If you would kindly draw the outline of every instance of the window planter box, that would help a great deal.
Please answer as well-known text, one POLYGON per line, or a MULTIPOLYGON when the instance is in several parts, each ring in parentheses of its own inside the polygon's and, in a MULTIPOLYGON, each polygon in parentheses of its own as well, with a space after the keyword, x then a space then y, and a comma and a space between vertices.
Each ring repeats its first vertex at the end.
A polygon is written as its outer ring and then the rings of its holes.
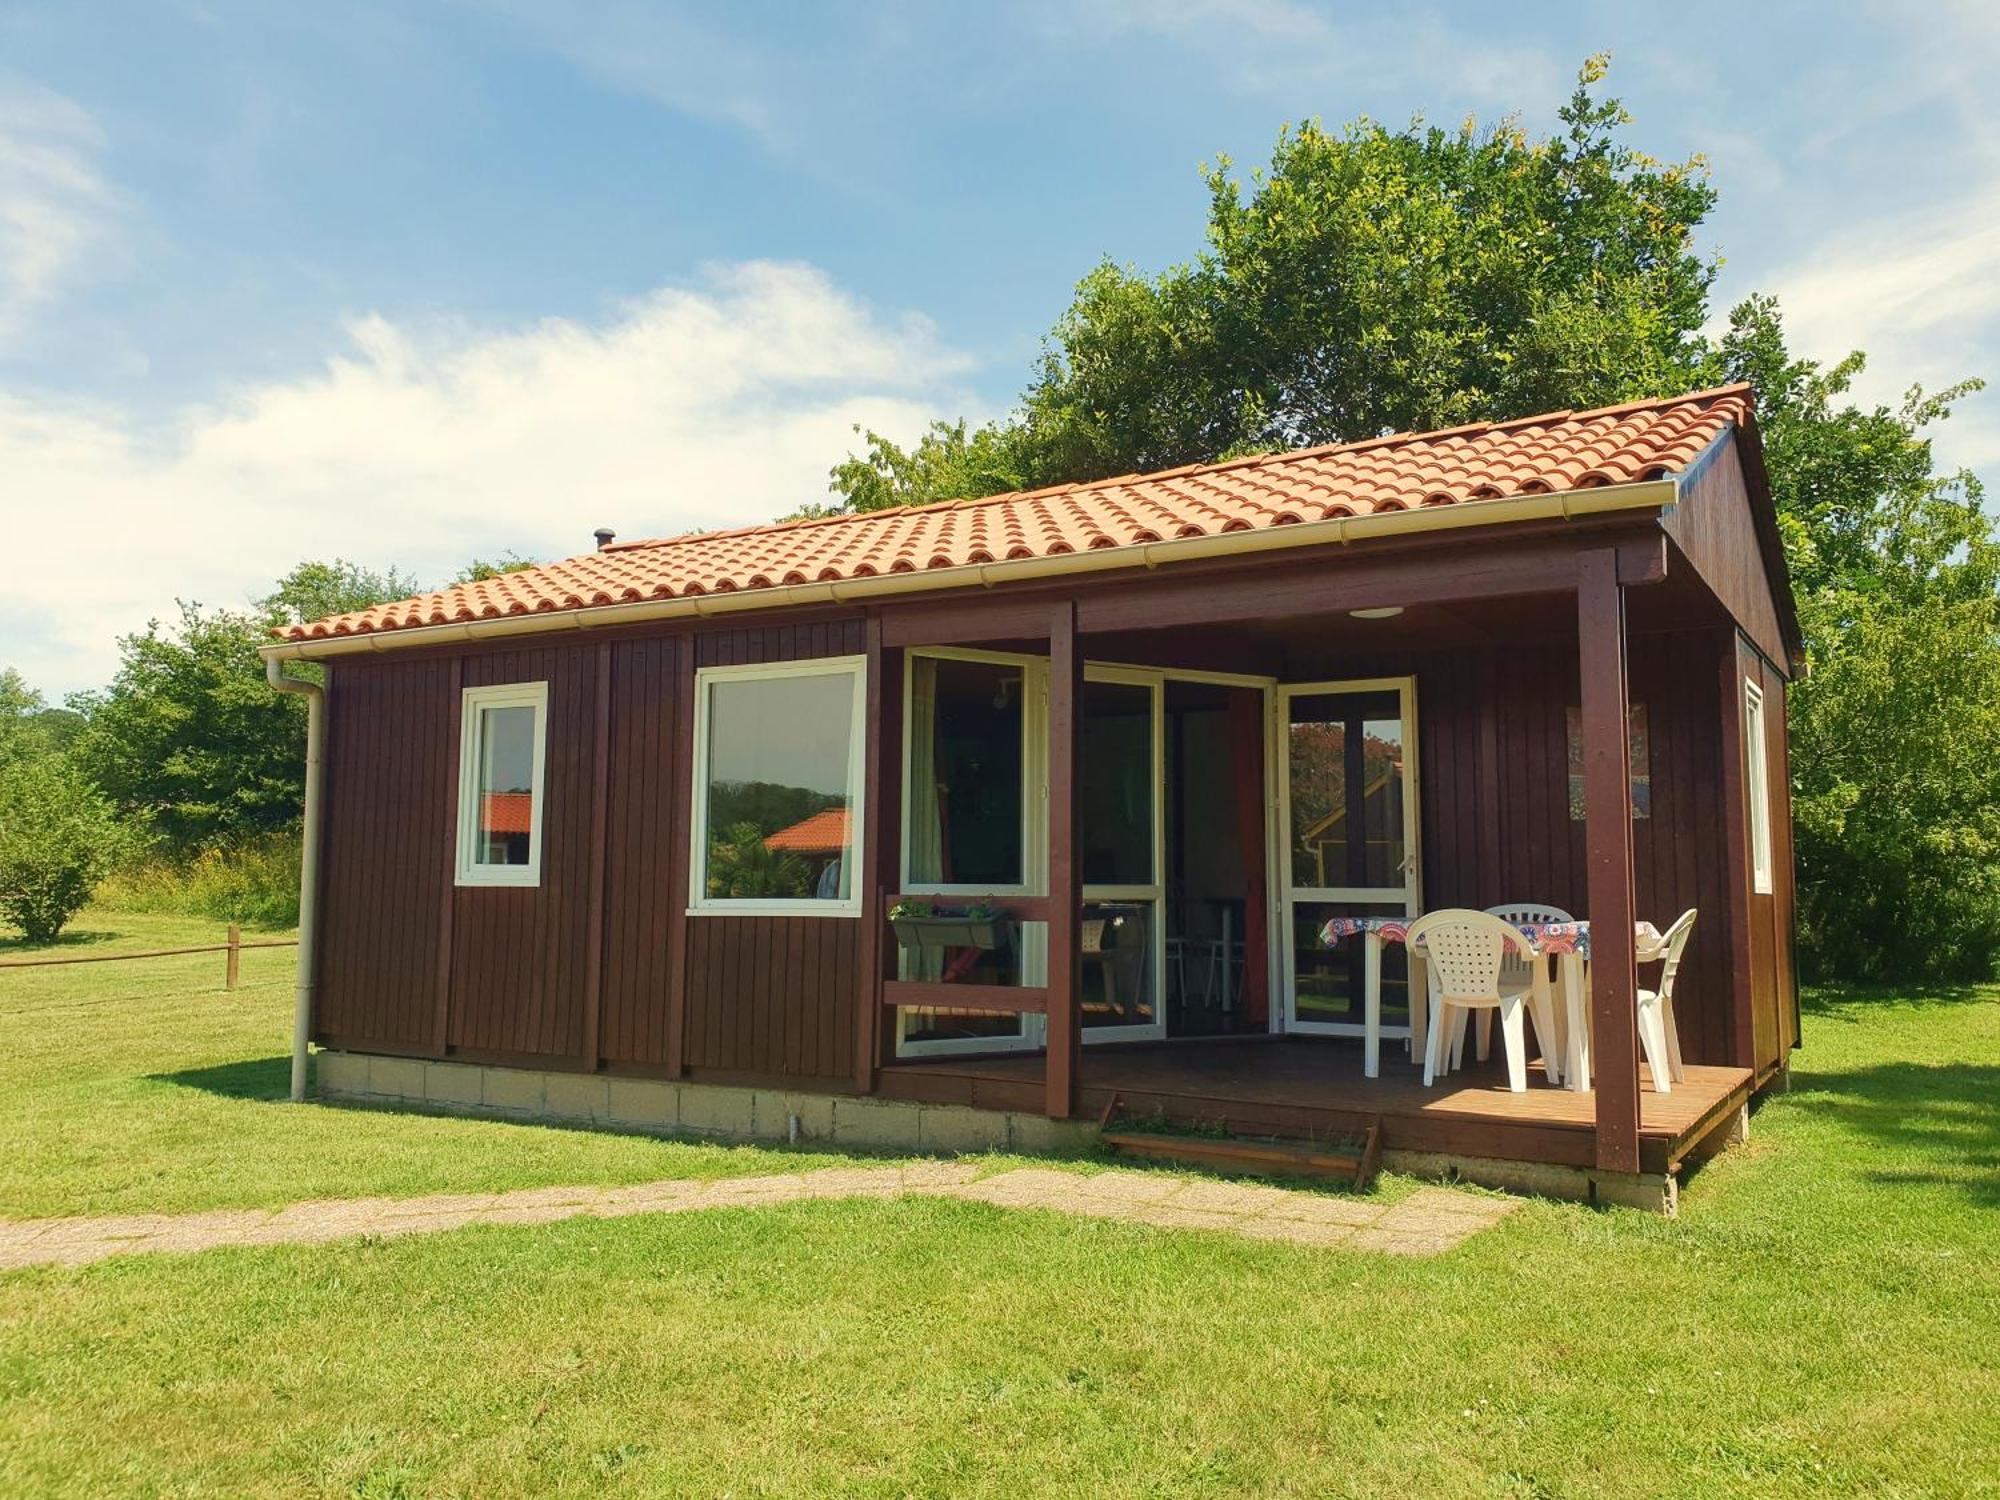
POLYGON ((986 951, 995 951, 1007 947, 1008 927, 1005 917, 974 918, 962 915, 937 914, 928 916, 907 916, 892 918, 891 922, 900 948, 912 952, 932 952, 956 948, 974 948, 986 951))

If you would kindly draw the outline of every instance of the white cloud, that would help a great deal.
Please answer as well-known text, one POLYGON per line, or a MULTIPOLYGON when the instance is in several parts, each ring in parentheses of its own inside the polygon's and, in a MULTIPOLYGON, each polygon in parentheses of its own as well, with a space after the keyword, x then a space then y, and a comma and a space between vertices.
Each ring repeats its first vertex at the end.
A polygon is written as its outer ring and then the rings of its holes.
POLYGON ((55 298, 100 241, 115 206, 115 195, 96 170, 103 139, 92 117, 77 105, 43 88, 0 87, 0 350, 16 340, 35 313, 55 298))
MULTIPOLYGON (((1857 226, 1829 238, 1824 248, 1768 277, 1786 317, 1789 343, 1799 353, 1831 361, 1856 348, 1866 352, 1870 361, 1856 389, 1864 399, 1894 404, 1913 381, 1934 389, 1977 374, 2000 386, 2000 370, 1989 366, 2000 336, 2000 189, 1928 214, 1857 226)), ((1969 399, 1952 421, 1933 434, 1942 461, 1991 472, 2000 466, 2000 400, 1989 391, 1969 399)))
POLYGON ((610 525, 627 538, 765 520, 825 494, 826 468, 852 445, 854 422, 907 434, 961 393, 944 389, 968 366, 922 318, 881 318, 809 266, 748 263, 710 269, 698 285, 663 289, 597 325, 553 318, 512 332, 408 326, 371 315, 349 327, 349 346, 308 376, 248 388, 215 407, 185 412, 164 431, 146 431, 122 412, 0 393, 0 529, 10 580, 0 611, 0 658, 52 693, 103 681, 114 663, 114 637, 172 609, 175 597, 239 606, 300 558, 344 557, 437 578, 508 547, 542 558, 586 551, 593 526, 610 525))

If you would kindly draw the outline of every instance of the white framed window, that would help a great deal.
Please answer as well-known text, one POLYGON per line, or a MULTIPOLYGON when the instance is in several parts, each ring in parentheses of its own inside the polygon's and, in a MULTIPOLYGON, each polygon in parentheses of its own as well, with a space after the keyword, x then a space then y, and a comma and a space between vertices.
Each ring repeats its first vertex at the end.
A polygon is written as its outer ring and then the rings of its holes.
POLYGON ((1744 685, 1745 701, 1744 726, 1750 829, 1750 848, 1754 893, 1770 894, 1774 891, 1769 773, 1764 695, 1759 686, 1746 680, 1744 685))
POLYGON ((463 691, 459 779, 457 884, 467 886, 535 886, 540 885, 548 683, 540 681, 468 688, 463 691))
POLYGON ((859 877, 864 815, 865 657, 838 658, 700 669, 696 675, 689 911, 855 916, 862 906, 859 877))

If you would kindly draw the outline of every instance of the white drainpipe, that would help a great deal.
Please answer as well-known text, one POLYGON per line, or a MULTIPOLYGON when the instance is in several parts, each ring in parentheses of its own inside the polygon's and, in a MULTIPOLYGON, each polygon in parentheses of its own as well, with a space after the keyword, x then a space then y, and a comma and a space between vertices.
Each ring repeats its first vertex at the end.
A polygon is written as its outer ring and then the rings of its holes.
POLYGON ((298 965, 295 998, 290 1096, 295 1103, 305 1100, 316 958, 317 915, 316 911, 324 731, 324 691, 321 685, 284 676, 281 659, 267 658, 267 682, 277 692, 304 695, 308 703, 308 718, 299 921, 298 965))

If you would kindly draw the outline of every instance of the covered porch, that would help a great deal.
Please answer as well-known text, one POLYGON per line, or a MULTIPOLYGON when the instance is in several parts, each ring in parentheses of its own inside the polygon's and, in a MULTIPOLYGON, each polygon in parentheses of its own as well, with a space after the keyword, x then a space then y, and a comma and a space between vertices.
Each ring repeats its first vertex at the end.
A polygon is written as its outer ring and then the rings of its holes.
POLYGON ((1730 873, 1747 827, 1738 758, 1742 680, 1733 617, 1648 515, 1643 526, 1609 524, 1485 549, 1355 550, 1340 561, 1337 591, 1322 564, 1123 583, 1099 591, 902 606, 869 622, 871 872, 864 871, 865 982, 877 1000, 865 1090, 898 1099, 1092 1120, 1109 1113, 1309 1142, 1354 1137, 1376 1124, 1388 1152, 1658 1178, 1728 1134, 1769 1068, 1760 1070, 1733 952, 1744 913, 1730 873), (1408 1046, 1411 976, 1400 950, 1384 955, 1380 1075, 1364 1072, 1361 944, 1329 950, 1316 935, 1329 915, 1392 915, 1540 902, 1592 921, 1588 1008, 1598 1062, 1588 1091, 1557 1087, 1532 1066, 1526 1090, 1510 1090, 1499 1049, 1428 1086, 1408 1046), (1688 1075, 1662 1092, 1639 1057, 1637 921, 1664 928, 1689 907, 1702 913, 1678 995, 1688 1075), (1018 784, 1019 856, 954 868, 983 835, 966 809, 997 780, 1018 784), (971 759, 946 733, 956 694, 991 745, 1020 736, 1025 750, 971 759), (1225 891, 1204 885, 1189 850, 1231 870, 1225 891), (1119 823, 1103 807, 1118 798, 1152 810, 1119 823), (1213 744, 1199 754, 1185 732, 1205 713, 1213 744))

